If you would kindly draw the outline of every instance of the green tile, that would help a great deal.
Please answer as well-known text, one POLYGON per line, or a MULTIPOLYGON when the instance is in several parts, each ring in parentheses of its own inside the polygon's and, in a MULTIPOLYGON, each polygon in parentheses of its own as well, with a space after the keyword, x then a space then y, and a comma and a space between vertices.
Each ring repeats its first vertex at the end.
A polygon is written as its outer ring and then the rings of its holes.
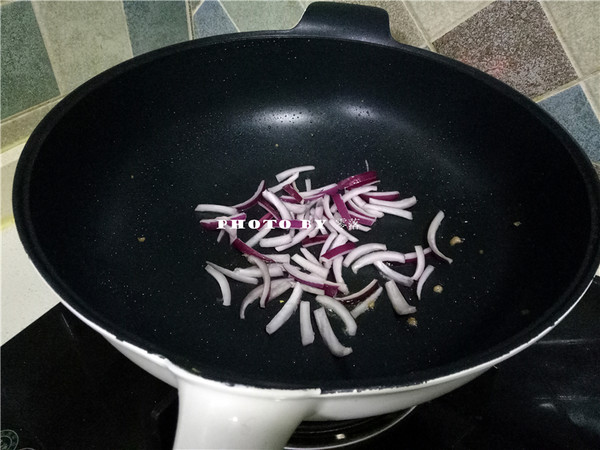
POLYGON ((301 17, 304 11, 303 6, 297 1, 258 1, 254 0, 234 1, 227 0, 222 2, 224 8, 237 28, 241 31, 274 30, 291 28, 297 24, 301 17))
POLYGON ((30 2, 26 1, 1 5, 1 47, 2 51, 0 68, 1 74, 1 118, 3 119, 59 95, 59 91, 37 22, 30 2))
POLYGON ((545 9, 570 56, 574 65, 583 76, 588 75, 600 70, 600 1, 575 1, 571 2, 551 1, 542 3, 545 9))
POLYGON ((185 1, 178 0, 166 1, 128 1, 123 2, 133 52, 135 56, 158 48, 188 40, 189 36, 186 14, 186 6, 185 1))
POLYGON ((97 74, 131 57, 132 51, 122 2, 111 1, 35 1, 33 5, 60 91, 65 94, 97 74))

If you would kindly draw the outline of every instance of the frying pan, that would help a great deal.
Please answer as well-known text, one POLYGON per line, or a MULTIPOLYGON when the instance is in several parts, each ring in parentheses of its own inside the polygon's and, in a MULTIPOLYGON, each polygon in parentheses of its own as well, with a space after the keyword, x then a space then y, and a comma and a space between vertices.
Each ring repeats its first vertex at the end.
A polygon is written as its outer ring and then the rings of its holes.
MULTIPOLYGON (((14 211, 20 237, 34 265, 66 305, 138 364, 180 389, 180 420, 176 446, 233 446, 262 447, 282 445, 301 419, 362 417, 425 401, 463 383, 542 337, 573 307, 586 290, 599 263, 599 188, 591 164, 571 137, 534 103, 504 84, 468 66, 433 53, 397 43, 391 37, 383 9, 314 2, 293 30, 236 34, 191 41, 142 55, 104 72, 75 90, 53 109, 32 134, 18 164, 14 187, 14 211), (440 249, 455 259, 452 265, 436 260, 432 283, 445 287, 439 296, 428 290, 416 304, 418 325, 412 328, 383 301, 360 320, 357 336, 339 338, 354 349, 351 355, 338 359, 320 342, 303 348, 297 326, 288 324, 271 336, 263 328, 278 309, 278 301, 249 309, 246 320, 240 320, 237 305, 248 287, 234 285, 232 308, 220 305, 218 286, 202 268, 208 259, 231 268, 244 264, 244 257, 202 229, 194 209, 197 203, 237 204, 252 195, 259 181, 295 165, 314 164, 313 185, 324 185, 365 170, 365 159, 381 180, 381 188, 417 196, 412 223, 395 217, 381 222, 362 242, 386 242, 390 248, 406 251, 425 240, 425 231, 434 214, 441 209, 447 214, 439 233, 440 249), (209 416, 224 418, 227 426, 210 427, 209 416), (325 399, 340 399, 339 407, 321 408, 325 399), (452 248, 447 242, 455 234, 465 241, 452 248), (278 435, 270 441, 251 441, 258 435, 278 435)), ((375 274, 364 269, 354 279, 352 287, 365 285, 375 274)))

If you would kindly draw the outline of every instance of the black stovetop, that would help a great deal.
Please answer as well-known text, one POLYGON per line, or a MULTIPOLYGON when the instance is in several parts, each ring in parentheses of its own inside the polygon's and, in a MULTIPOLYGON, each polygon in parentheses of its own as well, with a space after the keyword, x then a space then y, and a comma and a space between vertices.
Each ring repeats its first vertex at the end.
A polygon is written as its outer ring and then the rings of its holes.
MULTIPOLYGON (((174 389, 144 372, 124 357, 102 338, 69 313, 62 305, 58 305, 1 347, 1 408, 2 450, 30 448, 37 450, 139 449, 160 450, 169 448, 172 442, 177 408, 177 395, 174 389)), ((541 341, 459 389, 438 399, 419 406, 397 425, 369 440, 346 448, 461 449, 600 449, 600 285, 600 278, 596 278, 588 292, 569 316, 541 341)))

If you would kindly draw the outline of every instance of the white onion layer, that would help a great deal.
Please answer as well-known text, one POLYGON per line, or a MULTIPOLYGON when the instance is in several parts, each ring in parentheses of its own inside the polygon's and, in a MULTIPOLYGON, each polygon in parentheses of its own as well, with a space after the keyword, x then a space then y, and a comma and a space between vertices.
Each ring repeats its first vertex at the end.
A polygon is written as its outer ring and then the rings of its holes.
POLYGON ((231 303, 231 291, 229 283, 225 275, 209 265, 204 268, 218 283, 220 287, 222 295, 223 301, 223 306, 229 306, 231 303))
POLYGON ((298 282, 294 287, 290 296, 279 311, 266 326, 266 333, 271 334, 278 330, 282 325, 286 323, 296 310, 300 302, 303 291, 300 284, 298 282))
POLYGON ((409 305, 405 298, 399 289, 395 281, 391 280, 384 284, 389 299, 395 312, 399 315, 403 315, 412 314, 416 312, 416 307, 409 305))
POLYGON ((325 309, 321 307, 313 311, 314 316, 320 333, 323 340, 333 355, 339 357, 343 357, 352 353, 352 348, 343 346, 338 339, 332 328, 326 313, 325 309))
POLYGON ((436 241, 436 237, 437 231, 441 223, 445 216, 443 211, 439 211, 433 219, 429 226, 427 234, 427 238, 429 246, 433 252, 435 254, 449 263, 452 263, 452 259, 446 256, 438 249, 436 241))
POLYGON ((301 301, 300 306, 300 321, 301 341, 303 346, 309 345, 313 343, 315 335, 312 325, 311 317, 310 302, 306 301, 301 301))
POLYGON ((331 310, 342 319, 346 327, 346 331, 348 335, 353 336, 355 335, 357 330, 357 326, 356 322, 346 307, 337 300, 331 297, 322 295, 319 295, 314 298, 324 307, 331 310))

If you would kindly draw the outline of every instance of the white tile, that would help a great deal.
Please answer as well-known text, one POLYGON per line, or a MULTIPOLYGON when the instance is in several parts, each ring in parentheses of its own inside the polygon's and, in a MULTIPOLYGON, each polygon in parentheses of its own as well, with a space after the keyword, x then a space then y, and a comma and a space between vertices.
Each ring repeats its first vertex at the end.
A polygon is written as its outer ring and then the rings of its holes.
POLYGON ((59 302, 59 297, 46 283, 30 261, 19 239, 15 225, 5 227, 1 234, 1 282, 0 286, 1 310, 1 319, 0 323, 1 333, 1 345, 5 343, 53 307, 59 302))

